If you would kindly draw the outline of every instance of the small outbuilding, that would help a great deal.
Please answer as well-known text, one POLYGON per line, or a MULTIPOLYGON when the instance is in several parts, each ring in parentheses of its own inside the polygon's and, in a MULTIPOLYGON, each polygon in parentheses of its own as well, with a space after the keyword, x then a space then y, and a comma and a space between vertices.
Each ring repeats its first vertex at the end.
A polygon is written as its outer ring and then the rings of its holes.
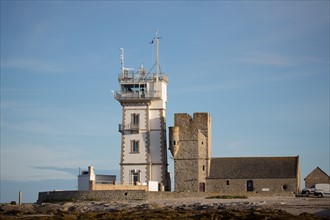
POLYGON ((116 176, 114 175, 103 175, 95 174, 93 166, 89 166, 88 169, 88 171, 82 171, 80 175, 78 175, 78 190, 92 190, 91 183, 100 184, 114 185, 116 182, 116 176))
POLYGON ((317 167, 315 169, 304 178, 305 183, 305 187, 307 187, 309 188, 314 185, 320 183, 329 183, 330 185, 330 178, 328 174, 324 172, 321 168, 317 167))

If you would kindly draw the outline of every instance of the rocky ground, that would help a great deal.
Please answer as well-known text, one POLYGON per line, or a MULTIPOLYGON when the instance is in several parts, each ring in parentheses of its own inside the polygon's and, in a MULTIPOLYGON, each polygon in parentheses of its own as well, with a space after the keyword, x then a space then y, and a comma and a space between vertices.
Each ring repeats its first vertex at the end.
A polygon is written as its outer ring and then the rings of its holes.
POLYGON ((163 200, 113 202, 91 201, 87 202, 47 203, 39 205, 35 204, 12 205, 8 204, 1 204, 0 209, 0 219, 330 219, 330 198, 298 197, 273 197, 269 198, 259 197, 244 199, 216 199, 194 198, 163 200))

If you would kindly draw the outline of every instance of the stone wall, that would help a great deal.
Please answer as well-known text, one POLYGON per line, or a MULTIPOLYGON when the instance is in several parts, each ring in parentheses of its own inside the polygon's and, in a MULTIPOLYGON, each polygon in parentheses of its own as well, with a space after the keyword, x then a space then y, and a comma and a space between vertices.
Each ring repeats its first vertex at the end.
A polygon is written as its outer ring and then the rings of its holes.
MULTIPOLYGON (((259 193, 271 195, 284 195, 290 193, 295 194, 299 193, 298 192, 297 178, 282 178, 278 179, 253 179, 253 191, 250 193, 259 193)), ((241 192, 244 194, 247 190, 247 179, 207 179, 206 184, 206 188, 207 192, 218 192, 230 194, 232 193, 241 192)))
POLYGON ((39 204, 47 202, 71 201, 114 201, 137 200, 147 200, 147 192, 143 190, 97 190, 95 191, 55 191, 43 192, 39 192, 38 199, 39 204))
POLYGON ((169 139, 170 149, 174 158, 174 168, 175 192, 197 192, 201 190, 200 185, 201 183, 205 185, 206 180, 205 179, 208 175, 209 171, 211 147, 211 140, 209 135, 211 135, 210 115, 207 113, 194 113, 193 117, 185 113, 179 113, 174 115, 174 127, 170 127, 169 139))
POLYGON ((328 175, 318 167, 312 171, 304 180, 305 180, 305 187, 310 187, 318 183, 329 183, 330 185, 330 179, 328 175))
POLYGON ((59 191, 39 192, 38 203, 59 202, 89 201, 128 201, 141 200, 146 201, 168 199, 191 198, 205 198, 213 196, 243 196, 247 197, 262 196, 294 196, 293 192, 284 192, 280 193, 268 192, 238 192, 234 193, 224 192, 152 192, 137 190, 100 190, 96 191, 59 191))
POLYGON ((175 178, 174 180, 175 186, 174 188, 176 192, 184 192, 182 191, 190 192, 194 192, 198 191, 198 161, 196 160, 185 160, 181 159, 183 160, 175 160, 174 163, 174 168, 175 166, 174 172, 175 178))

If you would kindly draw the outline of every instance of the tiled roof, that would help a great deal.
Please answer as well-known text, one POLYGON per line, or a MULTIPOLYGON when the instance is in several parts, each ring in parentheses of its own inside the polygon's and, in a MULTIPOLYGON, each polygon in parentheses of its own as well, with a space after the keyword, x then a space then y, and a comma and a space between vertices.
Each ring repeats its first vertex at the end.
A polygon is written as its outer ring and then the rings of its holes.
POLYGON ((330 176, 321 169, 322 168, 316 167, 315 169, 304 178, 304 180, 308 179, 312 179, 316 177, 313 175, 317 175, 317 173, 319 173, 323 174, 325 178, 330 178, 330 176))
POLYGON ((296 178, 299 164, 299 156, 295 157, 250 157, 218 158, 212 158, 211 160, 210 173, 209 178, 222 179, 247 179, 280 178, 296 178))

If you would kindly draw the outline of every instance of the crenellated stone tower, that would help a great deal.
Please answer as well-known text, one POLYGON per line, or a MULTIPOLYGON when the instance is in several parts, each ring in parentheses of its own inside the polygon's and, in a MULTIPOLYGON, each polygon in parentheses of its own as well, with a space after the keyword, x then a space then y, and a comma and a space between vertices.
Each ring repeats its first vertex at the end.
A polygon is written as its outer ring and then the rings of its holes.
POLYGON ((166 115, 167 93, 168 78, 166 74, 162 73, 159 66, 159 54, 158 46, 160 37, 156 36, 155 38, 157 49, 157 60, 155 65, 156 69, 155 73, 146 72, 142 65, 136 73, 132 68, 124 67, 123 50, 121 55, 122 67, 122 71, 119 75, 120 91, 114 93, 115 99, 119 101, 122 106, 122 122, 119 126, 119 130, 122 134, 121 149, 121 160, 120 164, 121 170, 121 183, 124 185, 133 185, 140 184, 144 185, 151 181, 157 181, 161 189, 170 190, 170 179, 167 168, 168 164, 167 159, 166 128, 166 115))
POLYGON ((192 192, 205 191, 206 178, 209 177, 212 145, 211 134, 211 117, 209 113, 194 113, 193 117, 185 113, 179 113, 174 115, 174 127, 169 127, 169 148, 173 156, 174 162, 174 168, 175 192, 189 191, 192 192))

